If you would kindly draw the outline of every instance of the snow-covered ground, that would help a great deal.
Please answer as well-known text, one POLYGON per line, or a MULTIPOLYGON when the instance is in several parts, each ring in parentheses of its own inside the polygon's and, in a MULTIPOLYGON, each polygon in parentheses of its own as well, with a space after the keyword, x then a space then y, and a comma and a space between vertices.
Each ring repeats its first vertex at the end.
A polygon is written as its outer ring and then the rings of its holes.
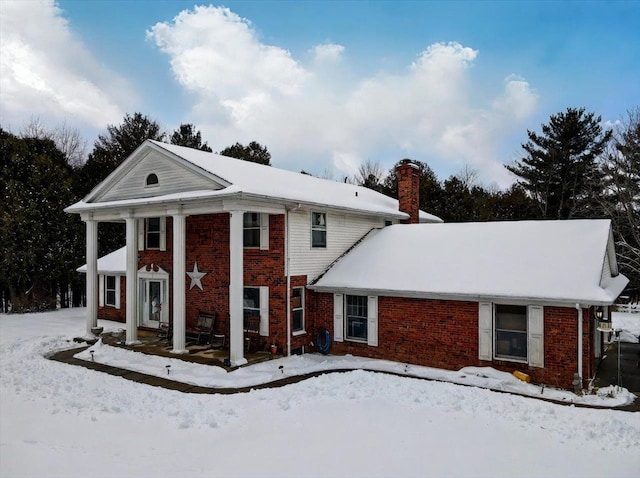
POLYGON ((615 330, 620 330, 620 342, 638 343, 640 338, 640 313, 612 312, 612 328, 615 330))
MULTIPOLYGON (((331 373, 280 388, 230 395, 194 395, 156 388, 90 370, 46 360, 46 353, 74 346, 71 338, 84 332, 84 309, 75 309, 40 314, 0 316, 0 477, 212 476, 406 476, 637 476, 640 468, 640 413, 566 406, 480 388, 356 370, 344 373, 331 373)), ((316 369, 365 367, 404 373, 405 365, 345 358, 297 357, 269 362, 228 374, 225 370, 152 357, 99 345, 95 347, 94 358, 111 362, 125 358, 147 372, 163 373, 171 362, 171 378, 219 386, 233 386, 316 369)), ((520 385, 509 376, 487 369, 468 369, 451 373, 410 366, 406 373, 423 376, 441 373, 443 378, 508 389, 520 385)), ((103 320, 99 323, 107 329, 121 326, 103 320)))

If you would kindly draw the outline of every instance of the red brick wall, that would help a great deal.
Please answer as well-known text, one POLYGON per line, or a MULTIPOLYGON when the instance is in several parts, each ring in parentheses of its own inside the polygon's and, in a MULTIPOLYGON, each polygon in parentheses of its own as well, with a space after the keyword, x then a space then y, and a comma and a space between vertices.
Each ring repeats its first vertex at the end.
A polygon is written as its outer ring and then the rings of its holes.
MULTIPOLYGON (((339 354, 348 353, 356 355, 453 370, 468 366, 487 366, 508 372, 519 370, 529 374, 533 382, 571 389, 573 376, 577 369, 577 312, 574 308, 544 307, 545 331, 545 368, 530 367, 526 364, 501 360, 481 361, 478 357, 478 302, 472 302, 385 297, 379 297, 378 308, 378 347, 352 342, 334 343, 331 352, 339 354)), ((327 328, 333 336, 333 294, 316 293, 310 301, 310 312, 313 316, 314 333, 320 328, 327 328)), ((583 377, 585 381, 593 375, 595 362, 593 358, 591 318, 589 311, 585 310, 583 328, 583 377)))
MULTIPOLYGON (((191 279, 186 276, 186 313, 187 325, 194 324, 199 310, 217 313, 216 330, 228 334, 229 324, 229 303, 228 290, 230 278, 229 217, 228 213, 188 216, 186 222, 187 237, 186 242, 186 270, 191 271, 197 261, 199 271, 207 274, 201 279, 203 290, 196 286, 190 290, 191 279)), ((286 343, 286 279, 284 273, 284 215, 270 215, 269 234, 269 250, 251 249, 244 249, 244 286, 269 286, 269 314, 270 318, 269 337, 261 337, 261 348, 267 348, 272 341, 284 347, 286 343)), ((172 251, 172 219, 167 217, 167 251, 139 251, 139 267, 151 265, 160 266, 170 274, 170 298, 173 294, 172 285, 173 278, 172 273, 173 256, 172 251)))
POLYGON ((120 276, 120 309, 110 306, 98 306, 98 318, 102 319, 115 321, 122 322, 126 322, 126 276, 120 276))

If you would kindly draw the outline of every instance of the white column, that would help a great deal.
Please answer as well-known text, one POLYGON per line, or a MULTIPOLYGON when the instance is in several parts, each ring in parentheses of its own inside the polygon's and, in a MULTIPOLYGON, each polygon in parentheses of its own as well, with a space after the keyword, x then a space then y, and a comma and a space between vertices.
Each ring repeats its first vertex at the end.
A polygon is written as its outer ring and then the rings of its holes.
POLYGON ((185 278, 186 274, 186 216, 183 214, 173 214, 173 284, 173 348, 170 352, 179 354, 188 353, 185 336, 186 326, 186 282, 185 278))
POLYGON ((247 363, 244 353, 243 310, 243 253, 244 249, 243 240, 243 211, 230 211, 230 236, 229 240, 230 254, 230 273, 229 296, 230 328, 230 337, 229 342, 230 352, 229 357, 232 365, 237 366, 247 363))
POLYGON ((86 226, 86 259, 87 263, 86 284, 87 317, 86 328, 87 337, 93 335, 91 329, 97 326, 98 304, 98 273, 97 269, 98 253, 98 222, 91 219, 85 220, 86 226))
POLYGON ((138 295, 137 291, 138 249, 138 222, 136 218, 130 216, 125 217, 126 227, 126 345, 132 345, 139 344, 137 335, 138 323, 138 295))

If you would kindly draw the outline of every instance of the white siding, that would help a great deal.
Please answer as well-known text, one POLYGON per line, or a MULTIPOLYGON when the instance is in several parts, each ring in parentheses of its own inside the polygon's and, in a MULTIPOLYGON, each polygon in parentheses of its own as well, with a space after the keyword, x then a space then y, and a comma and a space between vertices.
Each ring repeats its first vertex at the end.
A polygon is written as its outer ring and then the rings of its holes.
POLYGON ((606 280, 611 278, 612 277, 611 270, 611 266, 609 260, 609 256, 608 251, 607 251, 604 256, 604 262, 603 269, 601 275, 600 284, 601 284, 606 280))
POLYGON ((334 212, 319 208, 312 211, 317 212, 327 212, 327 248, 311 248, 311 211, 301 211, 291 212, 289 216, 289 237, 291 275, 308 275, 310 279, 315 277, 323 271, 336 259, 373 228, 384 226, 384 219, 379 217, 370 217, 346 214, 341 212, 334 212))
POLYGON ((220 189, 221 187, 209 179, 185 168, 155 151, 151 151, 128 171, 126 175, 98 198, 96 198, 96 202, 100 202, 116 200, 121 200, 162 195, 193 190, 214 189, 220 189), (146 187, 146 178, 151 172, 158 176, 159 184, 155 186, 146 187))

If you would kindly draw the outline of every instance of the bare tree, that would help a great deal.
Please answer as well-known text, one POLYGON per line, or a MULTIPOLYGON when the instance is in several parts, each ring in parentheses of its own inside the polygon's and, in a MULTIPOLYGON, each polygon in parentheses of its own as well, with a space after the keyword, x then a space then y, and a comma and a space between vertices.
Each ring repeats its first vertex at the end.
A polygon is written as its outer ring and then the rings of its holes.
POLYGON ((469 164, 465 164, 463 167, 455 176, 463 185, 465 187, 469 190, 478 185, 479 174, 478 170, 469 164))
POLYGON ((359 167, 351 182, 355 184, 379 191, 382 189, 382 185, 386 176, 385 172, 378 161, 372 161, 369 159, 362 163, 359 167))
POLYGON ((629 276, 633 289, 640 291, 640 106, 627 111, 627 115, 616 125, 613 134, 613 140, 606 154, 602 156, 600 167, 603 174, 602 186, 603 191, 600 197, 600 203, 607 215, 611 217, 616 237, 616 243, 619 263, 623 272, 629 276))
POLYGON ((86 159, 87 141, 82 138, 78 129, 71 127, 65 122, 53 129, 47 127, 40 117, 33 116, 27 124, 20 130, 20 137, 25 138, 44 139, 48 139, 54 142, 56 146, 64 155, 69 165, 75 168, 80 167, 86 159))

